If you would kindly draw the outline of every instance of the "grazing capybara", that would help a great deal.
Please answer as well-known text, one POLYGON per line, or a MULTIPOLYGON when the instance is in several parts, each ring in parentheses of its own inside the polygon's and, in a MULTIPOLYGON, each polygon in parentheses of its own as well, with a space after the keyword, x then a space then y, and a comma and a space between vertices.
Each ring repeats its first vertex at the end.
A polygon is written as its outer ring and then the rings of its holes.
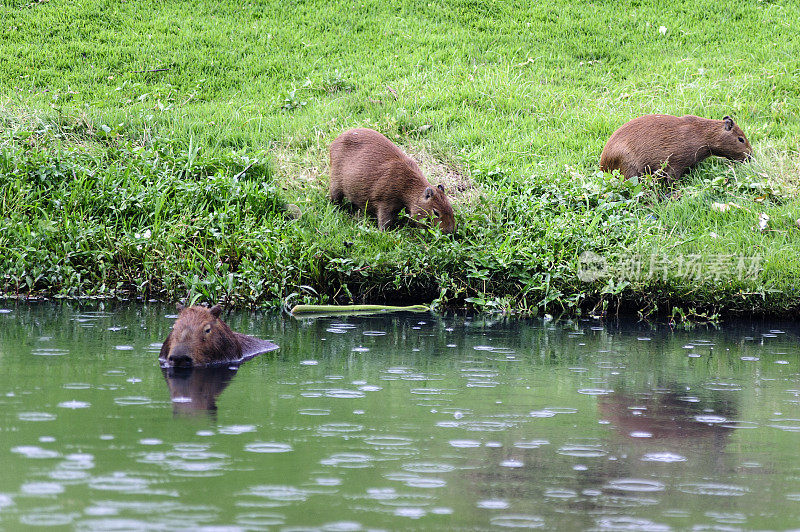
POLYGON ((661 170, 670 179, 677 179, 698 163, 712 155, 739 161, 748 160, 752 155, 752 148, 740 127, 727 115, 721 120, 707 119, 690 115, 679 117, 667 115, 646 115, 627 122, 614 132, 607 142, 601 155, 600 167, 603 171, 610 172, 616 169, 627 179, 646 174, 658 175, 661 170))
POLYGON ((377 217, 379 229, 384 230, 397 219, 398 214, 403 208, 418 224, 431 216, 444 233, 452 233, 455 228, 454 214, 449 200, 445 194, 443 186, 433 187, 426 179, 416 163, 381 133, 367 128, 359 128, 345 131, 332 142, 330 149, 330 180, 329 197, 332 202, 339 203, 344 199, 360 210, 365 210, 377 217))
POLYGON ((237 363, 255 356, 279 348, 274 343, 232 331, 224 321, 219 318, 222 308, 219 304, 210 308, 202 306, 185 307, 179 303, 177 307, 179 314, 172 330, 168 335, 161 347, 159 358, 166 366, 182 367, 207 366, 233 362, 237 363))

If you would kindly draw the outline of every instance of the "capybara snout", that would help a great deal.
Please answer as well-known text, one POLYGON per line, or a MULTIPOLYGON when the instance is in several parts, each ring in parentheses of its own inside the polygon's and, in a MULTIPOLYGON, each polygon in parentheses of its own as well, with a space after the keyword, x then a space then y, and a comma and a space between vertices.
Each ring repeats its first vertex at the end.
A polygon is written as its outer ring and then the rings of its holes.
POLYGON ((452 209, 448 199, 445 194, 445 190, 443 185, 439 184, 436 188, 426 187, 421 200, 417 203, 413 203, 410 207, 410 214, 418 224, 425 224, 430 220, 434 225, 438 225, 443 233, 452 233, 455 229, 455 222, 452 209))
POLYGON ((171 349, 166 358, 168 365, 176 367, 189 367, 193 365, 193 361, 189 349, 185 343, 181 343, 171 348, 171 349))
POLYGON ((380 230, 388 228, 396 219, 403 208, 415 223, 422 224, 430 221, 446 233, 452 233, 455 229, 453 209, 442 185, 434 187, 427 181, 415 161, 409 157, 385 136, 371 129, 359 128, 346 131, 337 137, 330 146, 330 161, 331 173, 329 195, 332 202, 337 203, 346 200, 358 209, 366 211, 376 216, 380 230))

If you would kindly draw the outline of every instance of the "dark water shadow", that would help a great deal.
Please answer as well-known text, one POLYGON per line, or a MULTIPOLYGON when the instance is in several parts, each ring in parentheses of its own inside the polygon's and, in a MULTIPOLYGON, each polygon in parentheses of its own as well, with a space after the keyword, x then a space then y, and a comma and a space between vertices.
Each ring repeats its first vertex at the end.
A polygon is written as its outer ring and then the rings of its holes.
POLYGON ((218 366, 214 367, 186 367, 163 367, 162 371, 168 387, 173 407, 173 413, 178 416, 188 416, 207 415, 216 419, 217 406, 216 399, 229 384, 238 371, 238 366, 218 366))
POLYGON ((607 440, 610 445, 629 456, 629 474, 645 475, 650 466, 642 462, 677 459, 683 461, 703 457, 702 465, 696 466, 711 475, 720 475, 728 472, 725 451, 731 435, 738 424, 737 418, 739 407, 737 399, 732 393, 714 392, 695 395, 685 391, 688 387, 671 382, 669 386, 642 393, 615 393, 599 398, 597 403, 599 415, 609 423, 611 430, 607 440))
MULTIPOLYGON (((607 429, 598 437, 580 438, 559 442, 556 457, 535 447, 529 449, 508 445, 482 449, 480 461, 484 463, 498 463, 519 462, 519 467, 500 467, 469 470, 465 473, 478 499, 513 499, 538 497, 549 488, 574 495, 562 499, 557 495, 549 497, 553 507, 566 514, 575 512, 569 529, 585 529, 591 526, 593 512, 617 511, 621 508, 649 504, 648 500, 658 500, 658 492, 650 493, 648 488, 659 484, 659 477, 665 470, 655 463, 685 462, 700 478, 723 478, 735 472, 728 448, 732 435, 738 426, 739 404, 735 395, 722 391, 691 395, 683 383, 672 381, 665 384, 638 391, 613 392, 597 398, 598 418, 607 429), (640 482, 636 479, 644 479, 642 488, 630 487, 625 482, 640 482)), ((512 440, 537 439, 556 441, 546 432, 534 431, 530 425, 521 425, 512 440)))
MULTIPOLYGON (((737 415, 738 407, 734 399, 715 396, 708 398, 701 398, 671 390, 660 390, 656 393, 652 392, 635 394, 615 393, 598 398, 598 410, 602 417, 610 422, 613 428, 623 436, 633 436, 631 440, 640 444, 656 443, 667 444, 681 447, 692 441, 707 440, 716 442, 724 438, 732 429, 727 423, 737 415)), ((714 445, 718 450, 720 445, 714 445)))

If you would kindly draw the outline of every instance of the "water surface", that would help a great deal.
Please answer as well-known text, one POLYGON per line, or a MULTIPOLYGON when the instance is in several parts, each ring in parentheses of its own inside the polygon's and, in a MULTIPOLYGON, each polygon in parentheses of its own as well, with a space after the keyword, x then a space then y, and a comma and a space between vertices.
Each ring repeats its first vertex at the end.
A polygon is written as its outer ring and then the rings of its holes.
POLYGON ((0 528, 55 526, 82 530, 215 528, 250 530, 475 529, 519 527, 567 530, 730 530, 795 528, 800 521, 800 328, 788 323, 740 323, 722 329, 702 328, 687 331, 630 322, 508 320, 479 317, 437 317, 426 314, 299 320, 266 314, 233 313, 226 318, 235 330, 277 342, 282 349, 258 357, 237 368, 184 372, 162 371, 157 362, 158 350, 175 316, 171 307, 161 305, 39 304, 12 306, 0 306, 0 450, 0 528))

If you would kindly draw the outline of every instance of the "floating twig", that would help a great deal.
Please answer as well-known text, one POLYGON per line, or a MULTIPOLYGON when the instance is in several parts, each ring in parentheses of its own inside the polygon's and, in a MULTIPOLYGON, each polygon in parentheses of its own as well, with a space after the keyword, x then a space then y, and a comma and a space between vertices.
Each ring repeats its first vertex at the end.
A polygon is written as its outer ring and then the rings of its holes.
POLYGON ((303 316, 307 317, 334 314, 360 314, 403 311, 412 312, 425 312, 431 309, 425 305, 399 306, 375 305, 297 305, 289 312, 294 316, 303 316))

